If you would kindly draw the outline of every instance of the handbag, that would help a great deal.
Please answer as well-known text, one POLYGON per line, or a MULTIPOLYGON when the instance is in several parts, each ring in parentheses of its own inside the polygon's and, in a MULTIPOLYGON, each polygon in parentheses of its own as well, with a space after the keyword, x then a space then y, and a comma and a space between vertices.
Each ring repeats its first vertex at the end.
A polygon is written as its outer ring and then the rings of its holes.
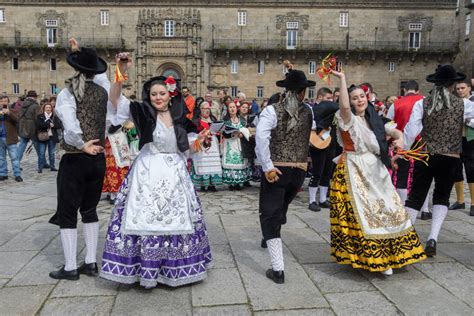
POLYGON ((50 135, 49 137, 48 131, 40 131, 37 133, 37 137, 39 141, 45 141, 49 140, 50 135))

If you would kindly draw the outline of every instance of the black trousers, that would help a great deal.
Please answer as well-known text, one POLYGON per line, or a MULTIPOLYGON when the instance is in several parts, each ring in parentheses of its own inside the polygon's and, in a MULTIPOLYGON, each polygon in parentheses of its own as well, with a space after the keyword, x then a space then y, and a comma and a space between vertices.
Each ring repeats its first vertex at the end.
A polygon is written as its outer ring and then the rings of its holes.
POLYGON ((332 160, 335 156, 335 148, 331 144, 328 148, 324 149, 317 149, 313 147, 310 147, 309 152, 311 157, 312 163, 312 175, 309 184, 310 187, 317 187, 320 185, 325 187, 329 187, 330 178, 334 169, 332 160))
MULTIPOLYGON (((77 227, 77 216, 79 211, 81 215, 83 223, 89 223, 98 222, 98 218, 96 208, 101 196, 102 187, 106 168, 105 155, 101 154, 94 156, 83 153, 79 154, 65 154, 62 158, 59 167, 57 179, 58 200, 57 211, 57 222, 61 229, 73 229, 77 227)), ((51 218, 50 222, 55 221, 51 218)))
POLYGON ((262 178, 259 200, 259 214, 262 233, 265 241, 271 239, 280 237, 281 226, 286 223, 288 207, 297 194, 304 181, 306 172, 300 168, 284 167, 277 167, 282 173, 276 183, 269 183, 263 175, 262 178))
POLYGON ((413 181, 411 189, 405 204, 406 206, 419 211, 421 208, 427 195, 433 180, 435 181, 435 186, 433 194, 433 205, 442 205, 449 206, 449 199, 452 188, 454 184, 459 161, 459 158, 435 154, 434 155, 430 155, 427 167, 423 162, 416 161, 414 166, 413 181))
POLYGON ((399 189, 407 189, 408 187, 408 179, 410 164, 410 162, 403 159, 398 159, 397 164, 398 164, 398 168, 396 172, 393 172, 392 177, 392 179, 396 177, 396 188, 399 189))
POLYGON ((474 183, 474 140, 469 141, 469 143, 465 137, 463 137, 462 151, 461 159, 458 163, 456 175, 455 182, 459 182, 464 180, 463 169, 463 164, 466 173, 467 183, 474 183))

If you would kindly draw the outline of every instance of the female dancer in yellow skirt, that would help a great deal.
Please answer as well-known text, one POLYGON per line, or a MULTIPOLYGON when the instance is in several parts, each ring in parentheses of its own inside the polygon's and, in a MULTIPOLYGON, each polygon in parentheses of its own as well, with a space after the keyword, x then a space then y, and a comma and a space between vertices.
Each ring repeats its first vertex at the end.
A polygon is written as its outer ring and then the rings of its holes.
POLYGON ((426 256, 418 237, 401 200, 394 187, 387 169, 390 165, 386 135, 394 138, 392 143, 395 148, 403 148, 403 134, 394 128, 387 127, 368 102, 366 95, 361 87, 351 86, 348 91, 344 74, 333 70, 332 74, 339 78, 341 82, 340 89, 339 110, 336 114, 338 125, 338 140, 345 152, 339 157, 330 190, 331 254, 340 264, 350 264, 355 268, 360 268, 389 275, 393 273, 392 268, 397 268, 423 260, 426 256))

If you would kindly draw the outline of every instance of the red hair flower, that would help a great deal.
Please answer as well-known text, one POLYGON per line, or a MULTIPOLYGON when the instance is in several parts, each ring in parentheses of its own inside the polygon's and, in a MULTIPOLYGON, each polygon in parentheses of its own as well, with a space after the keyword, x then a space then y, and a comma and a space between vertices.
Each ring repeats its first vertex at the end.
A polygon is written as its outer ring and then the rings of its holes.
POLYGON ((173 97, 177 95, 178 93, 176 81, 173 77, 174 76, 170 76, 163 82, 165 82, 167 90, 168 90, 170 97, 173 97))

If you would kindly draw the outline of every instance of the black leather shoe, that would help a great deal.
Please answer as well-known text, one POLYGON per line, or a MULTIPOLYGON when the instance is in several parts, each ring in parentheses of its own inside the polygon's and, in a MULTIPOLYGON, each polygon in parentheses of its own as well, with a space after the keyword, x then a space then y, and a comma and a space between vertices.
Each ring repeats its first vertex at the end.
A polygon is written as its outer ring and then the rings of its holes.
POLYGON ((427 220, 432 219, 432 213, 430 212, 421 212, 421 220, 427 220))
POLYGON ((21 176, 16 176, 15 179, 16 182, 23 182, 23 180, 21 176))
POLYGON ((42 167, 47 169, 51 167, 50 166, 49 164, 45 164, 45 165, 42 167))
POLYGON ((38 169, 38 173, 42 173, 42 169, 38 169))
POLYGON ((313 202, 310 204, 309 205, 309 210, 316 212, 317 212, 321 211, 321 207, 317 204, 319 203, 313 202))
POLYGON ((266 276, 273 281, 278 284, 282 284, 285 282, 285 278, 284 271, 273 271, 272 269, 268 269, 266 272, 266 276))
POLYGON ((330 204, 328 200, 327 200, 323 202, 318 203, 320 204, 318 205, 322 208, 329 208, 330 206, 330 204))
POLYGON ((233 185, 229 185, 229 191, 233 191, 234 190, 234 186, 233 185))
POLYGON ((267 249, 265 248, 267 248, 267 244, 265 240, 263 238, 261 241, 261 248, 267 249))
POLYGON ((428 257, 432 257, 436 255, 436 241, 433 239, 429 239, 426 244, 425 248, 425 252, 428 257))
POLYGON ((75 280, 79 280, 79 275, 78 270, 64 271, 64 266, 60 268, 62 269, 56 271, 50 272, 49 276, 54 279, 58 279, 75 280))
POLYGON ((3 181, 8 179, 8 176, 0 176, 0 181, 3 181))
POLYGON ((54 167, 53 166, 50 170, 54 172, 58 171, 59 170, 54 167))
POLYGON ((85 274, 91 276, 97 276, 98 274, 98 268, 97 263, 93 263, 87 264, 85 262, 81 264, 81 265, 77 270, 79 274, 85 274))
POLYGON ((474 216, 474 205, 471 205, 470 208, 470 214, 468 215, 473 216, 474 216))
POLYGON ((252 187, 249 181, 245 181, 247 182, 244 182, 243 186, 248 187, 252 187))
POLYGON ((205 186, 201 186, 200 189, 201 192, 206 192, 207 190, 205 186))
POLYGON ((452 210, 465 209, 465 203, 458 203, 457 201, 449 207, 449 210, 452 210))

